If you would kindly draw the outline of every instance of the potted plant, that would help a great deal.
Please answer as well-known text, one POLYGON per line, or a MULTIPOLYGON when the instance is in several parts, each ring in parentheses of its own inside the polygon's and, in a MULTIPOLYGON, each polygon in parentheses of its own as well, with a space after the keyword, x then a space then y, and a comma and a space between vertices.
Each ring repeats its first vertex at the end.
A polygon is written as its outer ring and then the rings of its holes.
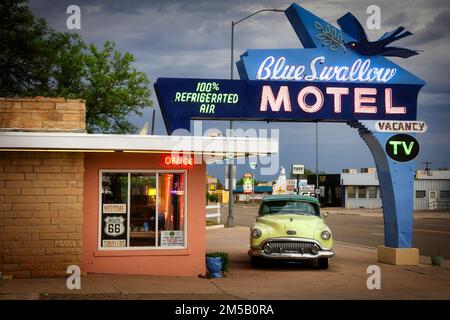
POLYGON ((223 277, 223 273, 221 272, 227 272, 228 270, 229 261, 229 257, 227 253, 225 252, 213 252, 211 253, 207 253, 206 256, 206 265, 209 272, 209 277, 212 278, 219 278, 223 277))
POLYGON ((436 255, 431 256, 431 261, 432 265, 437 266, 441 265, 444 260, 444 257, 439 253, 436 255))

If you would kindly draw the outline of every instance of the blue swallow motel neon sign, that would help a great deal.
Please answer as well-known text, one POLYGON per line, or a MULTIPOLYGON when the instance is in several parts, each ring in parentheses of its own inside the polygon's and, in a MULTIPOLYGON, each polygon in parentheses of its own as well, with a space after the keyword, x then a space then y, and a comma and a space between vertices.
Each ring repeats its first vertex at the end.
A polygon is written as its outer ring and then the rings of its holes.
POLYGON ((369 41, 362 26, 352 14, 348 13, 338 20, 339 29, 295 3, 284 11, 304 48, 289 49, 255 49, 246 51, 237 63, 240 80, 159 78, 155 84, 155 89, 168 133, 180 128, 190 130, 190 119, 214 120, 297 121, 331 121, 344 122, 357 129, 369 148, 374 158, 382 191, 382 197, 385 231, 385 246, 397 248, 408 248, 412 247, 413 223, 413 185, 414 159, 419 151, 418 142, 410 135, 402 134, 394 136, 396 130, 379 126, 383 123, 417 120, 417 96, 425 82, 387 58, 392 56, 406 58, 419 54, 415 50, 391 46, 391 44, 412 34, 403 27, 399 27, 374 41, 369 41), (371 127, 366 120, 379 120, 376 125, 371 127))
POLYGON ((278 80, 311 81, 331 81, 356 82, 361 82, 365 83, 369 82, 388 83, 395 75, 398 68, 373 67, 370 59, 356 59, 350 66, 334 65, 326 65, 326 56, 315 57, 306 65, 290 65, 286 63, 286 57, 282 56, 277 59, 273 56, 268 56, 260 65, 256 75, 256 79, 261 80, 278 80))

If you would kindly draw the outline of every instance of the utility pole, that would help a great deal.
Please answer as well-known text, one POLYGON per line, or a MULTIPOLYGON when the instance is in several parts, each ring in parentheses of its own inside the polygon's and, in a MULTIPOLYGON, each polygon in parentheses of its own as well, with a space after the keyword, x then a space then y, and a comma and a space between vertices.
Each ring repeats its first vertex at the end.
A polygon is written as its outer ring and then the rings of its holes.
POLYGON ((316 134, 316 147, 315 145, 316 151, 316 195, 317 199, 320 199, 319 180, 319 171, 318 166, 319 168, 319 162, 318 157, 319 159, 318 146, 318 123, 316 120, 315 124, 316 134))
MULTIPOLYGON (((234 27, 239 23, 253 16, 262 12, 284 12, 284 10, 273 8, 266 9, 262 9, 252 13, 249 15, 241 19, 236 22, 232 21, 231 24, 231 44, 230 65, 230 79, 233 80, 234 72, 234 27)), ((231 162, 228 165, 228 187, 229 193, 228 210, 227 225, 230 227, 234 226, 233 211, 233 170, 234 166, 231 162)), ((230 121, 230 134, 233 128, 232 121, 230 121)))
POLYGON ((425 164, 425 171, 426 175, 429 175, 431 171, 431 167, 429 166, 433 163, 430 161, 424 161, 423 164, 425 164))

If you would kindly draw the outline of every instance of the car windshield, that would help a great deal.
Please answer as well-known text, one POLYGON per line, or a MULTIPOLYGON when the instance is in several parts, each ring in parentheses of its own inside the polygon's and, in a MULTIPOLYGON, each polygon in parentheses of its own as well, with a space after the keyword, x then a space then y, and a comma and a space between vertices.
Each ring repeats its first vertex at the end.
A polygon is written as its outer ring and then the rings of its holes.
POLYGON ((260 215, 273 214, 290 214, 311 215, 320 216, 319 208, 318 208, 317 204, 311 203, 306 201, 284 200, 280 200, 276 201, 268 201, 263 203, 261 208, 259 212, 260 215))

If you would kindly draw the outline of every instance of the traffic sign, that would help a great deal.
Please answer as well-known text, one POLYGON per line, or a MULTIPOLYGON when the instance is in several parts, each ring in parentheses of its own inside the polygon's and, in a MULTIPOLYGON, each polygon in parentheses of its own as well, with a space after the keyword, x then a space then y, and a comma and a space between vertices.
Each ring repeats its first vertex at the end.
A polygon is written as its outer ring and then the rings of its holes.
POLYGON ((299 175, 303 175, 304 173, 304 165, 300 164, 293 164, 292 167, 292 174, 299 175))

